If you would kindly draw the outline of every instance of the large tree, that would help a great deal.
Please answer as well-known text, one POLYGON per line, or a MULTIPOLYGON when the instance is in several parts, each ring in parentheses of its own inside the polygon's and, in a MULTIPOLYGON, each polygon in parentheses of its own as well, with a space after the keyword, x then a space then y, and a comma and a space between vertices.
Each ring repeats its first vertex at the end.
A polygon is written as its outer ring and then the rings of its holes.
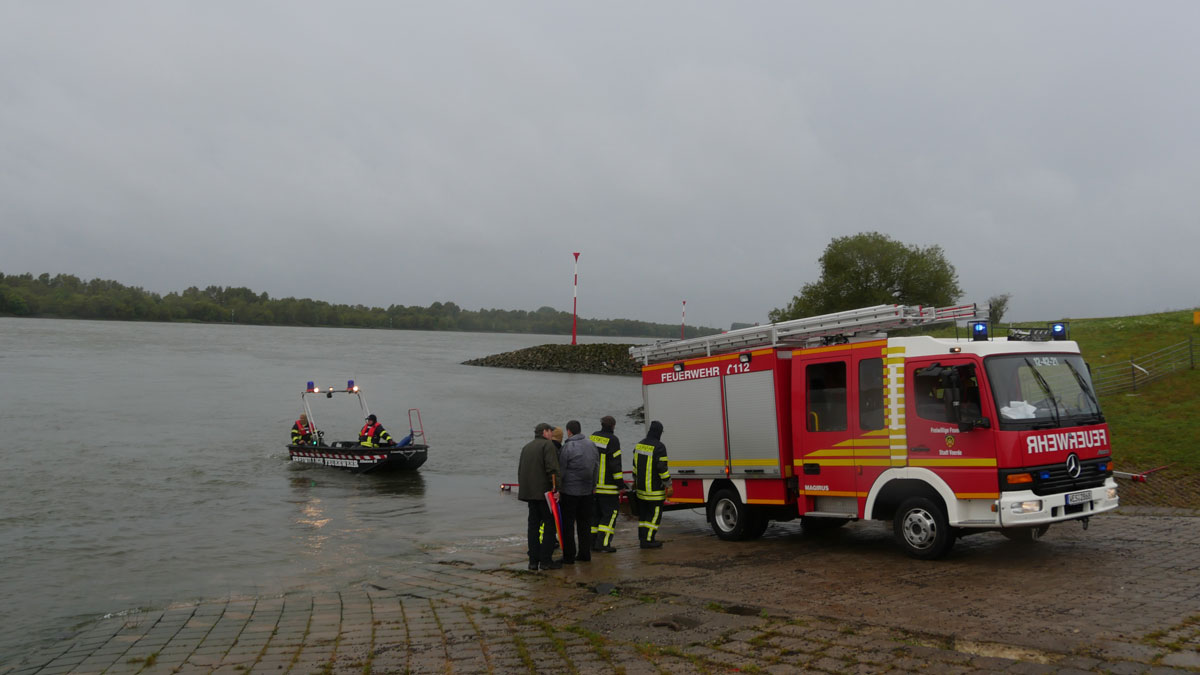
POLYGON ((772 322, 787 320, 883 304, 908 304, 932 306, 947 306, 955 303, 962 293, 954 266, 947 261, 940 245, 923 248, 903 244, 877 231, 832 239, 820 259, 821 277, 818 281, 806 284, 786 307, 772 310, 768 315, 772 322))

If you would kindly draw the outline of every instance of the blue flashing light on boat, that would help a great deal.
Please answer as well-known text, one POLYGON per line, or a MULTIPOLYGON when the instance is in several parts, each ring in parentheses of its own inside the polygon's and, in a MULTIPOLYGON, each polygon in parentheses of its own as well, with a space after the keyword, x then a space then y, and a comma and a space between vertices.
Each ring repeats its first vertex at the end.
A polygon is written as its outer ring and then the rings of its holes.
POLYGON ((358 387, 355 384, 353 379, 347 381, 347 392, 354 392, 358 391, 358 387))
POLYGON ((306 391, 312 392, 315 391, 314 385, 314 381, 308 381, 307 384, 306 391))

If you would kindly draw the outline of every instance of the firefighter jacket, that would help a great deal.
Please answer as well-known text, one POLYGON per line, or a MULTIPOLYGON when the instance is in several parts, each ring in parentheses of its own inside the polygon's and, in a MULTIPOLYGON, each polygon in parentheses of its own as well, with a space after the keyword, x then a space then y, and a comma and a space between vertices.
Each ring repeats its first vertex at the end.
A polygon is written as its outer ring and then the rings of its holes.
POLYGON ((663 430, 662 423, 652 420, 647 437, 635 446, 633 460, 634 486, 638 500, 651 501, 662 501, 666 499, 666 492, 671 480, 666 449, 660 438, 663 430))
POLYGON ((389 432, 378 422, 368 422, 360 431, 359 438, 360 444, 364 447, 380 447, 393 445, 393 440, 389 432))
POLYGON ((291 431, 291 445, 307 445, 312 443, 312 429, 308 424, 298 419, 294 424, 291 431))
POLYGON ((620 490, 625 487, 623 477, 620 443, 618 438, 611 431, 603 429, 592 434, 590 439, 599 451, 599 473, 597 482, 594 492, 598 495, 618 495, 620 490))

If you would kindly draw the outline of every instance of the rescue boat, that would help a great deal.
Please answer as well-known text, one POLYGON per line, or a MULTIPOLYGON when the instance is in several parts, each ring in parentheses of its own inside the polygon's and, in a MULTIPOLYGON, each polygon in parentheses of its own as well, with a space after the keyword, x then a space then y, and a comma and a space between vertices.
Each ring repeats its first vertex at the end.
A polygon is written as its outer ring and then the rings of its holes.
POLYGON ((390 445, 364 445, 358 441, 358 429, 352 428, 348 435, 354 440, 325 440, 324 430, 315 420, 312 404, 314 400, 348 396, 357 400, 361 412, 360 419, 364 420, 371 414, 361 390, 353 380, 349 380, 345 388, 321 387, 310 381, 302 394, 302 402, 313 442, 305 444, 287 444, 290 460, 293 464, 323 466, 356 473, 383 473, 415 470, 426 462, 428 447, 419 409, 408 409, 409 434, 390 445))

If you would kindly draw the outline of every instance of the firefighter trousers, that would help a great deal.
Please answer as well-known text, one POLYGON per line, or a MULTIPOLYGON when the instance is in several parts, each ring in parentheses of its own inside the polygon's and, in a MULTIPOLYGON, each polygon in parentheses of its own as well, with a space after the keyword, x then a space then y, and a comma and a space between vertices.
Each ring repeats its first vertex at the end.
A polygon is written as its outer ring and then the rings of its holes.
POLYGON ((615 532, 615 525, 619 508, 619 497, 615 494, 604 494, 596 493, 594 497, 594 515, 591 529, 594 539, 592 548, 597 549, 610 546, 615 532))
POLYGON ((639 526, 638 528, 639 540, 642 544, 655 542, 661 520, 663 499, 651 500, 643 497, 638 499, 639 526))

